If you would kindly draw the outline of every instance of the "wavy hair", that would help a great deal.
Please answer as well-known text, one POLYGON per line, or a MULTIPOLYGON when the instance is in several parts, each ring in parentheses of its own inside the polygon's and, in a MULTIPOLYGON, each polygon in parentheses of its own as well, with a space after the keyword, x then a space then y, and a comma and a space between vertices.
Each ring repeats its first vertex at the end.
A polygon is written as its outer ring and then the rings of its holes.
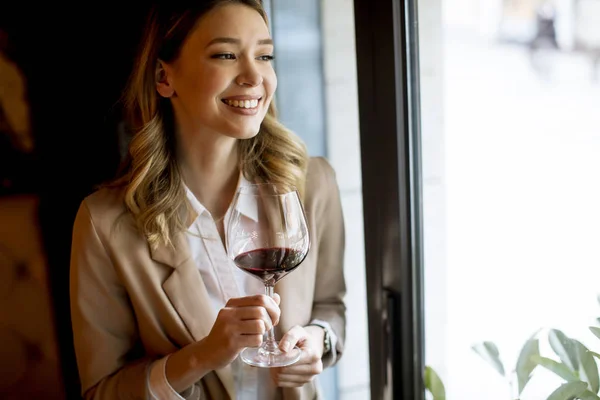
MULTIPOLYGON (((199 18, 217 6, 233 3, 246 5, 257 11, 269 26, 268 18, 259 0, 218 0, 196 1, 189 8, 190 2, 171 1, 160 1, 150 10, 132 72, 123 94, 123 103, 128 126, 132 134, 127 155, 118 178, 108 185, 124 187, 126 208, 133 216, 138 227, 154 248, 160 243, 172 246, 174 234, 186 229, 189 208, 182 182, 182 178, 175 156, 174 116, 170 100, 162 97, 156 91, 156 68, 158 60, 169 62, 177 58, 185 40, 196 25, 199 18)), ((258 134, 252 138, 238 141, 239 167, 247 180, 257 182, 270 181, 282 189, 297 189, 303 199, 308 158, 306 147, 302 140, 278 121, 276 109, 272 102, 262 123, 258 134)))

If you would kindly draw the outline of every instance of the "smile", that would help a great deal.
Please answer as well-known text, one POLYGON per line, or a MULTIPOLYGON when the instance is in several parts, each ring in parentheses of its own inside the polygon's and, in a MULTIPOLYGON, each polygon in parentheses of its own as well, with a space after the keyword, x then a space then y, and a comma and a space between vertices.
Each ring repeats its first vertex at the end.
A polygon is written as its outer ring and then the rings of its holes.
POLYGON ((224 99, 221 101, 227 105, 235 108, 246 109, 256 109, 258 106, 260 99, 244 100, 232 100, 224 99))

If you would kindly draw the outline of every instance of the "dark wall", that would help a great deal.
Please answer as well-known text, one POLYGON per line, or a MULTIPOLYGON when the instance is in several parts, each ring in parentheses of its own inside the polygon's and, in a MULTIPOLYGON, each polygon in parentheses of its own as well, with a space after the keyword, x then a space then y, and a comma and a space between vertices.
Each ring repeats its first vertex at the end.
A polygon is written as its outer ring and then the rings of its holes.
POLYGON ((39 220, 47 259, 64 380, 68 399, 79 398, 79 385, 73 351, 69 307, 69 263, 72 224, 80 202, 99 183, 113 176, 120 160, 116 130, 119 114, 116 105, 130 70, 136 42, 141 29, 143 8, 110 4, 95 5, 87 2, 85 6, 41 5, 22 2, 2 2, 0 6, 0 26, 8 32, 11 43, 11 54, 26 76, 33 128, 36 145, 33 158, 29 164, 35 184, 30 187, 40 195, 39 220))

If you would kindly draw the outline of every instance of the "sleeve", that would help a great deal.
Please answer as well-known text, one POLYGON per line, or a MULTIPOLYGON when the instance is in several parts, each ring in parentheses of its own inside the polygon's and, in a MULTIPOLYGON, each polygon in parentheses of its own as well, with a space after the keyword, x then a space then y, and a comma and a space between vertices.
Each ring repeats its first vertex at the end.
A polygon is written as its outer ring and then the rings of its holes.
POLYGON ((334 353, 330 355, 330 354, 326 353, 324 355, 324 357, 330 357, 335 360, 337 357, 336 342, 337 344, 337 336, 330 326, 328 322, 320 320, 315 319, 310 322, 309 326, 310 325, 315 325, 321 327, 326 333, 325 340, 328 340, 329 344, 329 353, 334 353))
POLYGON ((340 194, 334 170, 324 158, 320 157, 316 159, 319 165, 315 179, 319 181, 318 187, 322 193, 326 193, 317 216, 317 237, 318 245, 317 278, 315 284, 315 292, 311 319, 323 321, 328 323, 336 342, 332 343, 332 351, 324 355, 323 362, 324 367, 329 367, 335 365, 343 353, 346 327, 346 308, 344 300, 346 289, 343 266, 345 246, 345 229, 340 194))
MULTIPOLYGON (((185 398, 178 394, 170 385, 166 377, 165 369, 166 367, 166 362, 169 356, 169 354, 153 363, 150 369, 147 382, 151 400, 185 400, 185 398)), ((192 395, 196 386, 192 386, 188 395, 192 395)))
POLYGON ((111 261, 95 229, 89 210, 84 201, 80 206, 74 222, 71 253, 70 280, 71 315, 75 352, 82 388, 82 394, 85 400, 123 400, 148 398, 146 379, 151 359, 141 357, 135 316, 126 291, 119 280, 111 261))

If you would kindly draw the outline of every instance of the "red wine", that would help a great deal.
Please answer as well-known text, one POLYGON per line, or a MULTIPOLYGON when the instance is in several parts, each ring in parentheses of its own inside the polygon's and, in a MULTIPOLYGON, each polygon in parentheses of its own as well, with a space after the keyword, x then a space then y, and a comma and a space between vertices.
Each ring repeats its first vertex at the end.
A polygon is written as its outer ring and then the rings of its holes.
POLYGON ((276 248, 262 248, 242 253, 235 257, 234 262, 240 268, 266 282, 270 280, 273 284, 293 270, 303 261, 307 254, 306 252, 285 248, 274 247, 276 248))

